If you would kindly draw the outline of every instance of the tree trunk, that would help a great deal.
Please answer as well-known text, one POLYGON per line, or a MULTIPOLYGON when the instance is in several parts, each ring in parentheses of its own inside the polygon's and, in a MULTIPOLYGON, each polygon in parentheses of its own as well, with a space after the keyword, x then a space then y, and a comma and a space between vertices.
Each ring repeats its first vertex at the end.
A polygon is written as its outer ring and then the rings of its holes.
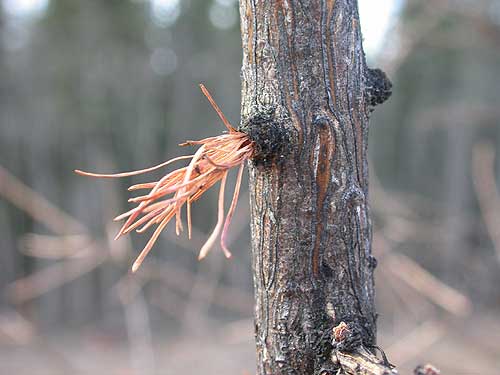
POLYGON ((388 96, 390 85, 382 72, 366 68, 356 0, 321 1, 279 0, 240 0, 241 27, 243 48, 241 130, 247 132, 256 144, 257 151, 250 165, 251 219, 253 266, 256 304, 255 311, 255 331, 259 374, 327 374, 335 368, 331 363, 333 327, 344 321, 358 334, 359 342, 367 347, 375 344, 376 326, 373 273, 376 263, 371 254, 371 227, 368 204, 367 148, 369 107, 382 101, 388 96))

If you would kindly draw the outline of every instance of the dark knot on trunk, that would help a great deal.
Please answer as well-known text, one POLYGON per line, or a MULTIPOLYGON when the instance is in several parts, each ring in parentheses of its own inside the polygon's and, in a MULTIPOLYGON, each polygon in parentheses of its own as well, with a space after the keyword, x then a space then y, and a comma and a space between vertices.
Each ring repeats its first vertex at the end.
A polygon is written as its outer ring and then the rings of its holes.
POLYGON ((367 100, 370 111, 374 110, 375 106, 379 105, 383 103, 391 96, 392 92, 392 83, 384 72, 380 69, 376 68, 374 69, 368 68, 366 75, 365 88, 365 92, 367 96, 367 100))
POLYGON ((269 107, 267 108, 261 108, 243 122, 238 130, 246 134, 254 143, 254 151, 252 159, 255 165, 269 166, 278 163, 284 159, 290 148, 290 141, 291 139, 290 132, 286 125, 287 123, 286 119, 277 118, 275 108, 269 107))

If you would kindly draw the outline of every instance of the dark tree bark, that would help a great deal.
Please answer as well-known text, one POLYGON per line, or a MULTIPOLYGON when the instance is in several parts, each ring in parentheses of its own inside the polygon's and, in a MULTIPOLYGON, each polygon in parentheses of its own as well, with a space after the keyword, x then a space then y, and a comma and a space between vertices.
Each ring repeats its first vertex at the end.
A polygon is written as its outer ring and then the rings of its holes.
POLYGON ((373 271, 376 263, 371 254, 371 226, 368 207, 367 144, 369 107, 385 100, 390 92, 390 84, 380 70, 371 70, 366 67, 362 44, 356 0, 319 1, 281 0, 240 0, 240 8, 243 52, 242 83, 242 115, 241 130, 247 132, 256 143, 257 152, 250 164, 251 220, 255 297, 255 329, 259 374, 301 374, 332 373, 338 364, 332 363, 332 328, 345 321, 355 334, 355 343, 367 347, 375 344, 376 328, 373 271))

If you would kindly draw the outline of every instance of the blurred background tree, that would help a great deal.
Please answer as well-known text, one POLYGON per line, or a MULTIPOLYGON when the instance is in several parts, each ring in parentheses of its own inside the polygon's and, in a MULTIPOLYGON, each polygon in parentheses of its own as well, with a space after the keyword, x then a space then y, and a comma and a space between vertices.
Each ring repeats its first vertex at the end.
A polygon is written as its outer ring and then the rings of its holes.
MULTIPOLYGON (((129 266, 146 238, 135 235, 117 242, 109 240, 116 231, 110 219, 127 208, 125 188, 137 179, 115 182, 96 182, 73 175, 73 168, 102 171, 134 170, 182 154, 176 143, 221 132, 222 125, 196 87, 204 81, 233 124, 238 122, 241 52, 236 0, 163 0, 139 1, 3 0, 0 23, 0 289, 0 372, 37 373, 104 373, 109 374, 198 372, 201 366, 209 374, 253 372, 254 360, 247 196, 243 193, 232 230, 234 259, 227 263, 217 251, 199 264, 195 255, 213 223, 216 199, 205 198, 194 210, 195 236, 193 242, 175 238, 171 228, 164 234, 138 277, 128 277, 129 266)), ((403 372, 426 359, 449 374, 459 370, 492 375, 499 366, 500 205, 498 195, 500 130, 499 123, 500 55, 500 4, 496 0, 473 2, 464 0, 388 1, 384 3, 360 1, 366 48, 370 62, 388 72, 394 84, 394 97, 373 114, 371 124, 371 198, 374 226, 374 250, 380 262, 376 274, 378 293, 380 339, 390 358, 403 372), (464 364, 463 357, 476 358, 464 364)))

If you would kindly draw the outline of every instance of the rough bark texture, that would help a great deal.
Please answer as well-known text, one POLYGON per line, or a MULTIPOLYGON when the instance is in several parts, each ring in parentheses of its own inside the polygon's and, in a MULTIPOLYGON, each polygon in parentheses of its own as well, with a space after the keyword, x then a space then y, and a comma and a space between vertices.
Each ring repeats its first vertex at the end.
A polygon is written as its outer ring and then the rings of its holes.
POLYGON ((371 226, 367 201, 368 190, 367 161, 368 115, 371 106, 383 101, 390 92, 390 85, 381 71, 367 69, 362 46, 356 0, 319 1, 283 0, 240 0, 243 53, 242 82, 242 120, 240 128, 252 137, 259 150, 250 164, 251 221, 255 295, 256 299, 255 316, 258 374, 327 374, 331 366, 332 328, 343 320, 360 331, 363 345, 375 345, 376 325, 373 273, 376 263, 371 254, 371 226))

